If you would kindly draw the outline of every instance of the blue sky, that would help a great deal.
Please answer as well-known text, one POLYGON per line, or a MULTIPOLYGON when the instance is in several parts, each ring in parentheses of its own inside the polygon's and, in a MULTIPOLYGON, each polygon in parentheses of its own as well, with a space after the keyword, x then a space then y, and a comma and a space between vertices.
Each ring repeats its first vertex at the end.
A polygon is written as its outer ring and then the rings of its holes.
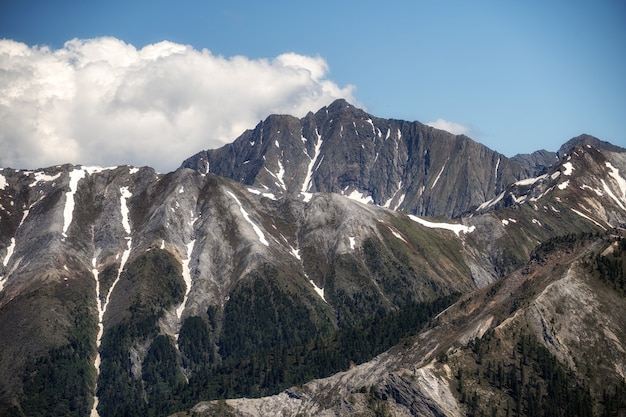
MULTIPOLYGON (((288 53, 296 54, 298 65, 320 75, 304 82, 310 87, 287 93, 290 97, 314 94, 315 98, 294 103, 257 103, 247 119, 237 120, 229 129, 221 126, 220 141, 234 140, 237 129, 250 128, 271 112, 292 108, 298 113, 308 106, 315 112, 323 100, 343 95, 375 116, 418 121, 448 126, 508 156, 544 148, 552 151, 577 134, 587 133, 626 147, 623 124, 626 118, 626 2, 622 1, 395 1, 317 1, 313 2, 253 1, 109 1, 105 2, 0 0, 0 37, 25 44, 30 48, 45 45, 54 53, 72 39, 95 39, 110 36, 138 50, 164 40, 176 45, 187 45, 196 51, 208 50, 212 60, 221 57, 239 70, 235 56, 244 58, 242 66, 262 63, 288 53)), ((206 131, 203 138, 188 139, 188 149, 181 145, 181 156, 220 144, 206 131)), ((173 170, 180 162, 152 161, 162 155, 128 160, 173 170)), ((70 131, 76 149, 88 142, 94 145, 98 140, 85 138, 85 127, 70 131)), ((28 164, 25 152, 38 147, 33 145, 1 163, 28 164)), ((242 107, 258 98, 232 93, 242 107)), ((224 100, 227 90, 202 100, 224 100)), ((115 46, 96 46, 117 56, 115 46)), ((4 65, 17 67, 15 59, 4 59, 4 65)), ((37 111, 49 121, 56 118, 45 111, 37 111)), ((239 84, 254 83, 254 77, 245 77, 239 84)), ((20 118, 7 111, 3 118, 12 120, 20 118)), ((0 88, 8 89, 11 80, 6 78, 0 88)), ((56 140, 61 144, 63 132, 59 129, 56 140)), ((185 137, 172 127, 172 136, 185 137)), ((76 151, 76 159, 89 154, 76 151)), ((28 131, 15 125, 13 132, 28 131)), ((211 124, 196 127, 211 130, 211 124)), ((4 146, 11 142, 5 133, 4 146)), ((41 164, 55 159, 42 159, 41 164)))

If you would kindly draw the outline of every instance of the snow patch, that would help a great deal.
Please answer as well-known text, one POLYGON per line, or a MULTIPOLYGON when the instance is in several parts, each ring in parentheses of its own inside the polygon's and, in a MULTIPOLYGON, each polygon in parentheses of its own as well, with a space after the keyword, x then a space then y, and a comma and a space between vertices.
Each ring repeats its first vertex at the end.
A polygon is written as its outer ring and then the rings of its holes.
POLYGON ((538 177, 529 178, 515 182, 514 185, 522 186, 526 186, 531 185, 539 181, 547 178, 547 174, 545 174, 538 177))
POLYGON ((541 227, 542 225, 540 221, 534 218, 532 220, 533 225, 534 224, 536 224, 541 227))
POLYGON ((457 224, 436 222, 431 222, 423 219, 414 215, 407 215, 410 219, 426 227, 431 228, 437 228, 449 230, 454 232, 458 237, 462 233, 470 233, 475 230, 475 226, 466 226, 461 224, 457 224))
POLYGON ((621 209, 626 211, 626 209, 618 197, 614 195, 614 194, 604 180, 600 180, 603 185, 603 187, 606 192, 618 205, 621 209))
POLYGON ((560 190, 564 190, 568 187, 569 183, 569 180, 567 180, 563 182, 557 185, 557 186, 560 190))
POLYGON ((388 228, 394 236, 405 243, 408 243, 399 232, 388 226, 388 228))
MULTIPOLYGON (((308 191, 312 185, 312 176, 314 169, 315 163, 319 157, 321 148, 323 142, 320 133, 316 130, 317 141, 316 143, 313 157, 310 157, 306 151, 305 152, 306 155, 309 156, 310 160, 307 170, 307 173, 304 180, 303 185, 301 190, 303 193, 308 191)), ((319 163, 317 167, 319 168, 319 163)))
POLYGON ((70 191, 66 193, 66 203, 64 209, 64 222, 63 229, 62 233, 64 238, 68 236, 66 233, 72 221, 74 207, 75 203, 74 200, 74 196, 77 190, 79 180, 85 177, 85 171, 82 169, 74 170, 69 173, 70 177, 70 191))
POLYGON ((324 293, 324 289, 317 286, 313 280, 311 278, 309 281, 312 285, 316 293, 321 297, 324 302, 328 302, 325 299, 324 293))
POLYGON ((7 266, 12 255, 13 255, 16 243, 14 236, 12 239, 11 237, 11 243, 7 248, 7 252, 3 261, 3 263, 4 267, 8 267, 7 266))
MULTIPOLYGON (((92 166, 82 166, 82 169, 87 173, 91 175, 91 174, 98 173, 108 170, 113 170, 117 168, 117 166, 108 167, 92 166)), ((136 168, 131 168, 133 169, 129 169, 129 173, 134 173, 133 170, 137 170, 134 172, 136 172, 140 171, 136 168)))
POLYGON ((121 197, 120 199, 120 203, 122 218, 122 224, 126 233, 130 236, 131 230, 129 219, 129 211, 126 200, 132 196, 127 187, 121 187, 120 190, 121 197))
MULTIPOLYGON (((116 278, 109 288, 104 303, 102 303, 99 276, 99 272, 97 266, 97 258, 100 250, 97 250, 92 260, 92 272, 96 285, 96 305, 98 313, 98 331, 96 339, 96 344, 97 352, 94 364, 96 371, 96 393, 97 391, 97 382, 100 371, 101 360, 100 351, 101 340, 103 335, 104 329, 103 321, 114 289, 120 280, 121 275, 129 258, 132 247, 132 238, 127 235, 127 247, 122 254, 120 264, 116 278)), ((121 192, 120 203, 122 214, 122 223, 126 232, 130 235, 131 231, 128 219, 128 209, 126 203, 126 199, 132 195, 128 192, 128 187, 121 187, 120 192, 121 192)), ((92 417, 99 417, 97 410, 99 400, 97 395, 94 395, 94 401, 90 415, 92 417)), ((117 259, 121 258, 119 254, 115 258, 117 259)))
POLYGON ((498 170, 500 163, 501 160, 499 156, 498 158, 495 169, 494 175, 494 179, 497 180, 498 176, 498 170))
POLYGON ((279 186, 285 190, 287 189, 286 184, 285 186, 284 178, 285 170, 280 160, 277 161, 279 168, 279 169, 277 173, 276 174, 276 178, 277 178, 279 182, 279 186))
POLYGON ((356 240, 354 236, 350 236, 349 238, 349 242, 351 250, 354 250, 356 245, 356 240))
POLYGON ((481 204, 476 210, 477 211, 490 207, 496 204, 505 197, 505 192, 500 193, 495 199, 489 200, 481 204))
POLYGON ((394 210, 397 210, 402 204, 405 199, 406 195, 404 192, 400 197, 400 198, 397 204, 395 205, 394 210))
POLYGON ((267 172, 279 182, 274 182, 277 186, 286 190, 286 186, 283 180, 283 176, 285 171, 280 161, 278 161, 279 169, 278 173, 274 173, 270 171, 267 167, 264 167, 264 170, 267 172))
POLYGON ((29 214, 30 209, 25 209, 23 213, 23 215, 19 225, 18 228, 22 226, 25 221, 25 220, 29 214))
POLYGON ((1 173, 0 175, 0 190, 4 190, 8 184, 6 179, 1 173))
POLYGON ((506 219, 502 219, 501 221, 503 226, 507 226, 509 223, 510 222, 506 219))
POLYGON ((350 194, 345 196, 347 197, 355 201, 356 201, 360 202, 364 204, 373 203, 373 200, 371 196, 366 196, 365 193, 361 193, 357 190, 353 190, 350 194))
POLYGON ((248 213, 243 207, 241 203, 235 195, 232 192, 228 191, 227 192, 236 202, 239 206, 241 212, 245 220, 250 224, 257 235, 260 242, 266 246, 269 246, 269 242, 266 239, 262 231, 250 218, 248 213))
POLYGON ((7 254, 6 254, 2 263, 5 267, 9 264, 9 260, 11 260, 11 256, 13 256, 13 252, 15 249, 15 239, 13 236, 11 239, 11 243, 7 248, 7 254))
POLYGON ((383 207, 388 208, 390 208, 390 206, 393 200, 402 187, 402 182, 401 180, 398 184, 397 189, 391 197, 387 200, 383 206, 383 207))
POLYGON ((367 123, 371 125, 373 134, 374 134, 375 137, 376 135, 376 131, 375 127, 371 118, 368 118, 366 121, 367 123))
POLYGON ((431 191, 434 188, 441 176, 446 166, 447 162, 447 160, 442 167, 439 173, 435 179, 431 187, 431 191))
POLYGON ((195 243, 195 238, 187 246, 187 254, 186 259, 182 261, 182 276, 186 286, 185 294, 182 302, 180 306, 176 309, 176 314, 179 320, 180 320, 188 299, 188 296, 192 285, 191 272, 189 265, 194 247, 195 243))
POLYGON ((600 223, 581 212, 577 210, 572 208, 572 211, 582 217, 592 222, 604 230, 606 230, 606 228, 600 224, 600 223))
POLYGON ((626 202, 626 179, 625 179, 619 175, 619 171, 617 168, 613 167, 611 163, 606 161, 606 165, 608 169, 609 168, 611 172, 609 174, 617 183, 620 189, 621 193, 620 199, 625 202, 626 202))
POLYGON ((53 181, 57 179, 61 176, 60 172, 54 176, 48 175, 43 172, 34 172, 33 174, 35 178, 35 181, 28 186, 31 187, 31 188, 35 186, 40 182, 48 182, 53 181))
POLYGON ((565 168, 565 171, 563 171, 563 175, 568 176, 570 176, 572 173, 574 169, 573 165, 571 162, 567 162, 563 164, 563 168, 565 168))
POLYGON ((276 196, 272 193, 265 193, 259 190, 258 190, 251 188, 246 189, 251 193, 255 195, 260 195, 264 197, 268 198, 272 200, 276 200, 277 199, 276 196))
POLYGON ((588 189, 596 193, 597 196, 603 196, 603 192, 599 189, 591 187, 585 184, 584 184, 580 186, 581 191, 582 190, 584 190, 588 189))

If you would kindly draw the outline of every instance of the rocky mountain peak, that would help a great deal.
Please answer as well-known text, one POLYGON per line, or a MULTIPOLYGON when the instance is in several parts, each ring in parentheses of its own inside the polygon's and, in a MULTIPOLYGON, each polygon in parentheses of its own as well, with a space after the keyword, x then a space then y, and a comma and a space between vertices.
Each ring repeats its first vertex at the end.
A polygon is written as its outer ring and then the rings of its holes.
POLYGON ((343 100, 338 100, 327 106, 300 119, 289 116, 274 115, 259 123, 256 128, 245 132, 231 144, 218 149, 202 151, 185 161, 182 166, 204 173, 209 172, 282 195, 295 195, 316 192, 333 192, 364 202, 420 215, 455 217, 497 195, 510 183, 531 176, 537 171, 539 158, 532 159, 533 165, 522 159, 510 159, 464 136, 458 136, 415 122, 377 118, 343 100))
POLYGON ((560 147, 557 153, 558 156, 561 157, 570 153, 573 148, 583 146, 589 146, 597 149, 612 152, 626 152, 626 149, 620 147, 612 144, 606 141, 603 141, 593 136, 587 134, 583 134, 569 140, 560 147))

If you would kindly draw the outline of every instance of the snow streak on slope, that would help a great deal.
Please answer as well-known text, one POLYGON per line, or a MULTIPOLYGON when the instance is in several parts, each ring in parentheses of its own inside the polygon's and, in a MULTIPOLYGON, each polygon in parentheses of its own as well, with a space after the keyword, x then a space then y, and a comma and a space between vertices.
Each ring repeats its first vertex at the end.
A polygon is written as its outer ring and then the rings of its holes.
POLYGON ((346 195, 348 198, 362 203, 365 204, 373 203, 373 200, 371 196, 366 196, 366 194, 365 193, 361 193, 357 190, 353 190, 349 195, 346 195))
MULTIPOLYGON (((617 183, 622 194, 619 196, 619 200, 626 203, 626 180, 619 175, 619 170, 613 166, 610 162, 606 162, 606 167, 610 169, 611 172, 609 174, 617 183)), ((610 196, 615 199, 618 203, 622 209, 626 210, 623 205, 619 202, 617 198, 612 195, 610 196)), ((607 186, 603 183, 603 184, 608 192, 607 186)))
POLYGON ((606 230, 606 227, 603 226, 598 222, 590 217, 579 211, 573 208, 571 210, 575 213, 584 218, 592 222, 604 230, 606 230))
POLYGON ((439 173, 433 183, 431 187, 432 190, 436 185, 442 174, 446 166, 447 162, 447 160, 442 167, 439 173))
POLYGON ((312 285, 316 293, 321 297, 323 301, 327 303, 327 302, 325 299, 325 295, 324 288, 322 288, 318 287, 312 279, 309 279, 309 281, 312 285))
POLYGON ((545 174, 538 177, 529 178, 515 182, 514 185, 521 186, 528 186, 533 184, 541 180, 545 180, 548 176, 549 175, 545 174))
MULTIPOLYGON (((129 219, 129 212, 126 200, 132 196, 127 187, 120 187, 120 207, 122 218, 122 225, 128 236, 124 237, 127 241, 127 248, 122 254, 120 264, 116 278, 108 290, 104 303, 102 303, 99 276, 99 272, 97 268, 97 256, 100 250, 97 250, 92 262, 92 273, 96 282, 96 302, 98 313, 98 333, 96 339, 96 344, 97 352, 94 364, 96 371, 96 382, 100 372, 101 357, 99 351, 104 330, 103 320, 114 289, 118 283, 130 254, 132 246, 132 239, 130 235, 131 231, 129 219)), ((100 417, 97 411, 98 401, 98 397, 94 393, 94 403, 91 412, 90 417, 100 417)), ((96 393, 97 391, 97 381, 96 383, 96 393)))
POLYGON ((310 158, 310 162, 307 170, 307 174, 303 183, 301 192, 307 192, 311 188, 312 176, 314 169, 315 164, 319 156, 321 147, 323 142, 321 136, 316 129, 317 141, 315 148, 315 152, 313 156, 314 157, 310 157, 305 149, 305 154, 310 158))
POLYGON ((324 288, 319 288, 313 280, 309 278, 308 274, 304 271, 304 265, 303 265, 301 257, 299 253, 299 249, 295 249, 291 246, 291 253, 295 258, 299 260, 302 266, 302 269, 305 276, 313 287, 314 291, 321 297, 324 302, 328 302, 325 300, 324 293, 324 288))
POLYGON ((14 251, 16 243, 14 236, 12 239, 11 237, 11 243, 9 247, 7 247, 7 253, 3 261, 3 264, 5 268, 7 266, 12 255, 14 251))
MULTIPOLYGON (((16 245, 16 238, 12 236, 10 245, 7 248, 7 252, 3 260, 3 266, 6 268, 9 264, 10 260, 14 253, 16 245)), ((18 230, 22 226, 28 215, 30 211, 29 209, 25 209, 23 213, 22 218, 18 226, 18 230)), ((4 289, 4 285, 9 276, 0 276, 0 293, 4 289)), ((17 230, 16 232, 17 235, 17 230)))
MULTIPOLYGON (((94 365, 96 372, 96 377, 95 392, 97 392, 97 383, 100 371, 101 358, 99 350, 103 333, 103 322, 104 310, 102 306, 100 295, 100 290, 99 273, 97 267, 97 254, 92 261, 92 273, 96 282, 96 302, 98 313, 98 331, 96 339, 96 357, 94 361, 94 365)), ((99 400, 97 395, 94 395, 94 401, 90 415, 90 417, 99 417, 97 410, 99 400)))
POLYGON ((476 210, 477 211, 490 207, 496 204, 503 199, 505 195, 505 191, 504 191, 498 195, 495 199, 489 200, 481 204, 476 210))
POLYGON ((70 191, 66 193, 66 202, 64 210, 64 216, 63 237, 66 238, 67 234, 66 233, 72 221, 73 212, 74 208, 74 194, 76 193, 79 180, 85 177, 85 171, 82 169, 75 170, 70 171, 70 191))
POLYGON ((601 182, 605 191, 618 205, 622 210, 626 210, 626 208, 622 203, 614 194, 604 180, 601 180, 601 182))
POLYGON ((121 203, 122 224, 126 233, 130 235, 131 231, 128 214, 129 212, 128 207, 126 201, 129 198, 133 195, 129 192, 128 187, 121 187, 120 190, 121 196, 120 201, 121 199, 121 203))
POLYGON ((60 177, 62 173, 60 172, 53 176, 48 175, 43 172, 34 172, 33 174, 35 178, 34 182, 30 184, 29 183, 29 187, 34 187, 40 182, 46 182, 53 181, 60 177))
MULTIPOLYGON (((14 251, 15 245, 15 238, 11 238, 11 243, 7 249, 7 253, 3 261, 3 266, 7 268, 10 259, 14 251)), ((8 277, 6 279, 4 276, 0 276, 0 293, 4 288, 4 284, 6 281, 8 277)))
POLYGON ((413 215, 407 216, 412 220, 426 227, 431 228, 439 228, 453 231, 458 237, 460 233, 470 233, 475 230, 475 226, 466 226, 461 224, 445 223, 437 223, 428 221, 413 215))
POLYGON ((187 255, 186 259, 182 261, 182 273, 186 288, 183 300, 180 306, 176 309, 176 314, 179 320, 181 317, 187 302, 192 283, 191 275, 191 271, 189 265, 194 247, 195 243, 195 238, 187 246, 187 255))
POLYGON ((260 242, 266 246, 269 246, 269 242, 266 239, 261 229, 250 219, 249 215, 235 195, 229 191, 227 192, 236 202, 239 206, 241 212, 244 218, 252 227, 258 237, 260 242))

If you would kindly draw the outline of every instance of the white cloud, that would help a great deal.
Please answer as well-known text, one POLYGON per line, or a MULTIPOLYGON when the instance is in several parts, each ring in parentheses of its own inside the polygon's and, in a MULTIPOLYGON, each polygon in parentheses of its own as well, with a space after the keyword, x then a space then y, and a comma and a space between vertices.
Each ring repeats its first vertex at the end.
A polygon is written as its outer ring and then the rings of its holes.
POLYGON ((163 172, 177 168, 184 159, 201 150, 223 146, 272 113, 292 114, 299 117, 323 107, 337 98, 344 98, 356 105, 353 86, 340 87, 326 77, 330 69, 323 58, 287 53, 272 59, 251 59, 241 56, 227 58, 187 46, 165 41, 138 49, 115 38, 106 37, 87 40, 71 40, 58 50, 41 47, 32 47, 10 40, 0 40, 0 167, 37 168, 66 162, 106 166, 124 164, 152 166, 163 172))
POLYGON ((458 135, 464 134, 465 135, 469 135, 472 129, 471 128, 455 122, 449 121, 440 118, 434 121, 425 124, 434 128, 447 131, 453 134, 458 135))

